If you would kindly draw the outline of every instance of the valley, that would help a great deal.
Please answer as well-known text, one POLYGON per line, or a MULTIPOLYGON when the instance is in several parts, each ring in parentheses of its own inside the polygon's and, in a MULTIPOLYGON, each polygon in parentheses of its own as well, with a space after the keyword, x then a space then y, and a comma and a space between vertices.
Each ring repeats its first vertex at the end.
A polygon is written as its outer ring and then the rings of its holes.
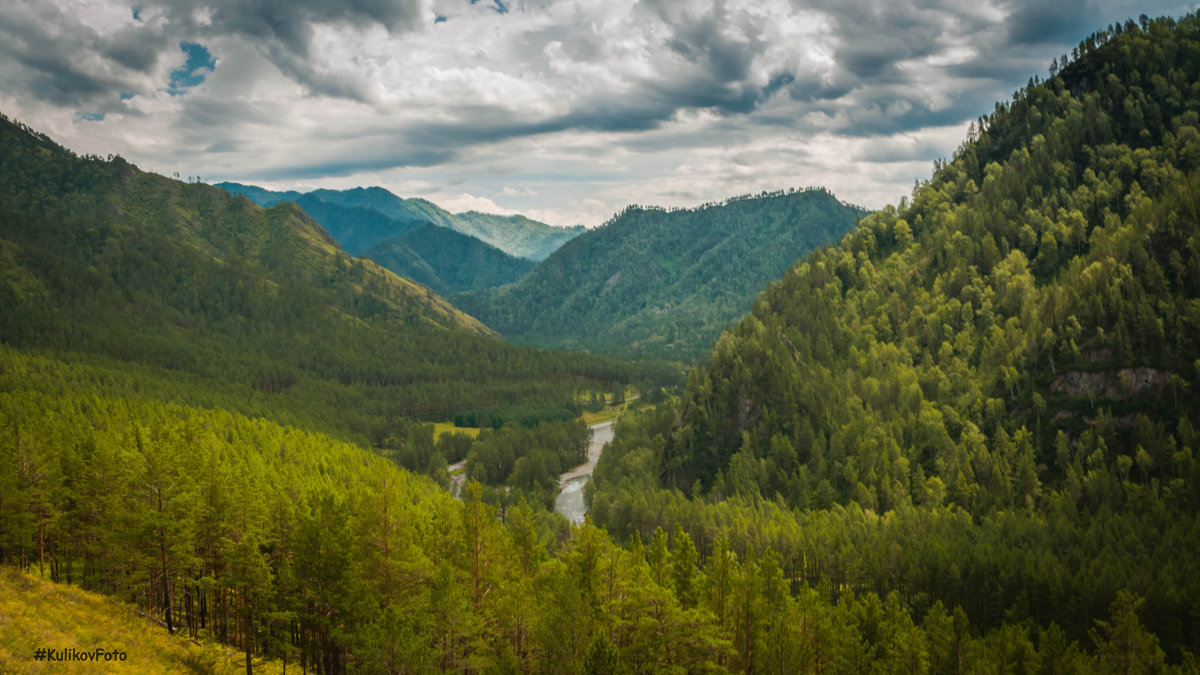
MULTIPOLYGON (((0 671, 58 672, 33 659, 40 647, 123 648, 139 672, 486 673, 1198 673, 1200 664, 1200 210, 1200 16, 1123 21, 1098 31, 969 124, 960 144, 896 202, 868 211, 819 186, 717 196, 695 207, 626 206, 598 227, 557 228, 527 217, 450 210, 379 187, 275 191, 241 183, 180 182, 139 168, 119 156, 79 155, 27 121, 0 120, 0 671)), ((492 157, 493 194, 532 199, 509 159, 492 157)), ((699 117, 731 134, 742 113, 733 106, 699 117)), ((631 120, 588 146, 618 145, 644 130, 631 120)), ((641 123, 677 130, 690 116, 641 123)), ((701 58, 677 43, 681 60, 701 58)))

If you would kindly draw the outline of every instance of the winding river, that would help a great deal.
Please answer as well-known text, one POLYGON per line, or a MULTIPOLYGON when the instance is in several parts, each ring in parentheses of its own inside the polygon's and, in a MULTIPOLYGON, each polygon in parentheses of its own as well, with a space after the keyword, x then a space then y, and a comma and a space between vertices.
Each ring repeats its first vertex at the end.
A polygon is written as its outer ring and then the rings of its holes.
POLYGON ((614 438, 613 421, 591 425, 593 436, 587 452, 588 462, 561 474, 559 481, 560 492, 556 499, 555 510, 565 516, 574 524, 583 523, 586 512, 583 496, 583 488, 590 478, 605 445, 614 438))

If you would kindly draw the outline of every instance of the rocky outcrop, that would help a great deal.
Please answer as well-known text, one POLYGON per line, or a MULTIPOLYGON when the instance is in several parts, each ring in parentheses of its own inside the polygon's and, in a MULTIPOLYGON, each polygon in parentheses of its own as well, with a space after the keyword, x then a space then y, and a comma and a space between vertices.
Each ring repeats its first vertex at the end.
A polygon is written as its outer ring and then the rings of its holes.
POLYGON ((1085 396, 1113 400, 1121 400, 1133 395, 1160 394, 1166 390, 1171 372, 1147 367, 1134 367, 1111 371, 1088 372, 1080 371, 1069 371, 1056 378, 1051 384, 1052 393, 1081 397, 1085 396))

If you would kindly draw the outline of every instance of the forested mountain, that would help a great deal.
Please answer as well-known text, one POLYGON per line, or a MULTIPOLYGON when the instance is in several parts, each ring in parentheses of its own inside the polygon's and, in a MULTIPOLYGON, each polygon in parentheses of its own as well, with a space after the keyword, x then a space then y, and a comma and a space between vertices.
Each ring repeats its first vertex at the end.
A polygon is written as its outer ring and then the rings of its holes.
MULTIPOLYGON (((335 229, 354 235, 354 245, 361 251, 399 232, 384 233, 375 219, 365 218, 360 210, 373 211, 395 221, 402 231, 411 227, 410 223, 430 223, 474 237, 513 256, 539 261, 584 231, 582 226, 567 228, 555 227, 520 216, 504 216, 473 211, 453 214, 424 199, 418 198, 403 199, 380 187, 339 190, 320 189, 304 194, 310 204, 315 200, 352 210, 348 212, 323 207, 330 215, 345 219, 326 226, 331 232, 335 229), (377 232, 378 238, 371 241, 366 233, 352 233, 346 225, 355 223, 355 218, 360 219, 366 232, 377 232)), ((302 196, 295 192, 275 192, 236 183, 219 183, 218 187, 243 195, 262 206, 268 206, 287 200, 297 200, 302 196)), ((325 226, 327 222, 305 207, 318 222, 325 226)), ((335 235, 340 244, 342 239, 335 235)))
POLYGON ((428 286, 442 295, 464 291, 490 288, 513 282, 533 268, 535 264, 527 259, 514 257, 477 239, 446 228, 427 223, 402 234, 385 239, 361 254, 401 276, 428 286))
POLYGON ((518 283, 494 290, 455 296, 451 301, 512 340, 545 346, 690 358, 707 348, 723 327, 746 312, 754 295, 769 281, 777 278, 800 256, 846 232, 865 212, 844 204, 824 190, 816 189, 745 197, 696 209, 670 211, 631 206, 603 227, 588 232, 558 250, 518 283))
POLYGON ((359 257, 367 250, 385 240, 402 234, 420 226, 421 221, 405 220, 397 220, 372 209, 361 207, 344 206, 325 201, 311 193, 299 197, 293 200, 303 211, 324 228, 343 249, 352 256, 359 257))
POLYGON ((536 403, 573 406, 576 391, 631 380, 628 367, 593 358, 540 352, 504 344, 477 321, 457 311, 430 290, 394 275, 371 261, 351 258, 293 203, 283 203, 266 210, 211 186, 182 183, 140 171, 120 158, 78 157, 35 132, 3 119, 0 132, 0 341, 24 349, 55 350, 65 358, 105 364, 109 358, 147 368, 145 387, 172 389, 171 400, 195 401, 200 391, 220 391, 237 410, 321 421, 317 428, 378 444, 396 429, 400 416, 450 420, 457 412, 536 403), (172 381, 190 378, 190 386, 174 389, 172 381))
MULTIPOLYGON (((961 606, 974 625, 1006 629, 1027 621, 1064 628, 1069 639, 1087 640, 1095 618, 1123 591, 1145 596, 1142 616, 1177 662, 1200 649, 1200 560, 1193 552, 1200 535, 1200 210, 1200 21, 1191 16, 1117 25, 1088 38, 1044 83, 1036 79, 974 125, 966 142, 904 201, 868 217, 836 246, 811 253, 759 296, 750 315, 716 342, 709 365, 693 370, 679 405, 626 423, 597 469, 592 515, 622 536, 678 520, 701 542, 731 531, 737 546, 769 544, 782 553, 786 578, 897 594, 917 617, 937 602, 961 606)), ((1134 660, 1126 672, 1155 672, 1150 662, 1134 660)))
POLYGON ((484 241, 514 256, 525 258, 537 262, 545 259, 568 242, 587 231, 583 226, 563 227, 550 226, 521 215, 500 215, 468 211, 454 215, 455 220, 451 228, 484 241))

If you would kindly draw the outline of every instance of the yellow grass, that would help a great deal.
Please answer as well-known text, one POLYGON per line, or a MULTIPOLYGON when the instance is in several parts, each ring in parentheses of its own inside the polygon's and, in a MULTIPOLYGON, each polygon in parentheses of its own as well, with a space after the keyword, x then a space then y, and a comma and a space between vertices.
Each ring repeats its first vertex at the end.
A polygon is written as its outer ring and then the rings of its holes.
MULTIPOLYGON (((244 653, 216 643, 198 644, 184 637, 168 635, 164 628, 140 616, 130 607, 114 600, 67 585, 51 583, 9 567, 0 567, 0 675, 12 673, 235 673, 244 672, 244 653), (126 653, 125 661, 49 661, 34 661, 34 648, 91 652, 97 649, 126 653)), ((279 673, 281 669, 278 663, 255 662, 255 673, 279 673)))
POLYGON ((436 441, 442 434, 449 433, 461 433, 466 434, 473 438, 478 436, 480 429, 471 427, 456 427, 453 423, 445 422, 434 423, 434 440, 436 441))
POLYGON ((617 406, 610 406, 606 405, 604 409, 598 412, 584 411, 581 416, 582 420, 589 426, 599 423, 616 420, 626 409, 627 404, 621 404, 617 406))

